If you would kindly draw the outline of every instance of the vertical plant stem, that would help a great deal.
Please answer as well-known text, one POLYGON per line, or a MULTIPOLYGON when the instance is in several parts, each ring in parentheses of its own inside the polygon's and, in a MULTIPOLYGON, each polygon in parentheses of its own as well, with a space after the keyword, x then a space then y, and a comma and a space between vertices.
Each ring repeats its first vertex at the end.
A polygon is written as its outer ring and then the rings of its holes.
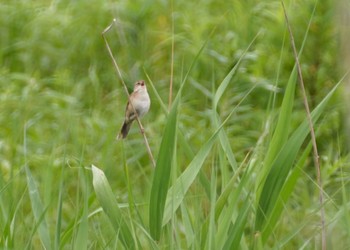
POLYGON ((325 219, 325 215, 323 191, 323 187, 321 175, 320 165, 316 139, 314 128, 311 116, 306 94, 301 68, 295 44, 294 38, 283 1, 281 1, 282 3, 284 13, 286 22, 290 36, 291 45, 293 50, 294 57, 295 57, 300 85, 303 97, 304 104, 307 115, 311 137, 313 149, 313 155, 317 176, 317 182, 320 190, 319 193, 319 197, 321 216, 321 223, 322 231, 321 235, 322 245, 322 250, 326 250, 326 234, 325 219))
POLYGON ((171 1, 172 9, 172 40, 171 57, 171 73, 170 78, 169 95, 169 99, 168 110, 170 110, 172 102, 173 83, 173 77, 174 59, 174 11, 173 0, 171 1))
POLYGON ((111 58, 117 73, 121 81, 128 98, 129 103, 130 103, 134 113, 136 114, 136 119, 140 129, 141 134, 143 135, 145 144, 150 158, 154 167, 156 166, 154 158, 152 153, 143 127, 136 111, 130 98, 130 94, 129 93, 126 85, 122 77, 122 75, 119 67, 114 57, 107 40, 105 36, 105 32, 106 34, 113 26, 116 22, 116 19, 113 19, 113 22, 102 32, 102 36, 104 40, 109 54, 111 58))

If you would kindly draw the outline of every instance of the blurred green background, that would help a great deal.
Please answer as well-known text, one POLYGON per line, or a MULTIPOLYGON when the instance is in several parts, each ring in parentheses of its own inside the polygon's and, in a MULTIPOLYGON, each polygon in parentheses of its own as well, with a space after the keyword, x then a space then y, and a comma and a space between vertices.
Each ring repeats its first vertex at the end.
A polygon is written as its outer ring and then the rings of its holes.
MULTIPOLYGON (((123 166, 124 158, 128 168, 135 201, 141 209, 148 204, 153 169, 136 124, 132 128, 129 136, 123 143, 114 140, 123 122, 127 98, 107 52, 101 33, 116 17, 117 23, 106 36, 130 91, 135 80, 150 78, 164 103, 168 103, 171 73, 172 39, 174 39, 174 95, 201 46, 207 43, 190 73, 181 101, 178 125, 193 151, 197 152, 214 131, 211 118, 213 92, 234 65, 256 35, 256 40, 244 58, 235 76, 220 102, 219 111, 223 120, 254 85, 258 86, 238 108, 226 126, 226 132, 238 163, 242 162, 248 151, 257 150, 257 142, 268 129, 270 122, 275 120, 294 61, 280 1, 216 1, 212 0, 194 1, 113 1, 61 0, 51 1, 1 0, 0 5, 0 207, 0 248, 8 249, 41 248, 40 238, 32 225, 40 225, 32 210, 24 166, 29 166, 46 214, 39 221, 45 219, 50 237, 56 239, 56 247, 70 249, 77 238, 76 226, 83 209, 82 199, 89 197, 88 248, 93 249, 110 248, 114 233, 101 211, 91 215, 100 206, 93 193, 90 171, 81 170, 94 164, 104 171, 120 203, 128 203, 127 183, 123 166)), ((297 47, 301 46, 305 32, 309 33, 300 59, 310 107, 314 108, 343 76, 347 69, 342 40, 342 13, 337 1, 294 0, 285 1, 297 47)), ((338 220, 337 206, 348 206, 349 195, 345 190, 349 183, 349 141, 346 122, 348 115, 346 99, 343 94, 347 90, 345 82, 329 104, 321 122, 317 126, 318 145, 327 200, 334 205, 326 211, 328 222, 338 220)), ((296 210, 288 215, 295 223, 308 216, 308 211, 318 199, 315 183, 315 170, 311 154, 304 169, 306 176, 296 188, 291 204, 296 210)), ((150 113, 142 120, 153 153, 156 159, 167 117, 151 87, 147 85, 152 102, 150 113)), ((344 241, 350 234, 348 225, 331 226, 330 235, 338 234, 329 245, 345 247, 344 241)), ((298 84, 292 123, 293 129, 306 117, 300 89, 298 84)), ((313 235, 313 227, 304 226, 297 233, 302 235, 287 246, 291 249, 303 246, 302 238, 313 235)), ((191 159, 186 149, 179 145, 177 149, 179 171, 187 166, 191 159)), ((212 164, 209 160, 203 167, 205 173, 210 176, 212 164)), ((209 204, 204 203, 195 209, 209 210, 209 204)), ((269 139, 259 146, 266 147, 269 139)), ((306 249, 316 243, 311 241, 306 249)))

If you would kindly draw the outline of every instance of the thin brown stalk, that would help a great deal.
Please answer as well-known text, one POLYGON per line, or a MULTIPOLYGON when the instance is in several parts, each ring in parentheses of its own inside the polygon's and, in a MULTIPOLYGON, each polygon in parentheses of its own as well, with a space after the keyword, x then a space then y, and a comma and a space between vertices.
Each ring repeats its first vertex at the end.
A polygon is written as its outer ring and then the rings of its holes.
POLYGON ((150 159, 151 160, 154 167, 156 166, 155 161, 148 142, 144 129, 135 109, 130 99, 130 95, 128 91, 127 87, 124 81, 119 67, 114 57, 105 35, 113 26, 116 22, 115 18, 112 23, 106 28, 104 30, 102 33, 102 36, 104 40, 109 54, 112 60, 114 66, 116 70, 116 72, 120 79, 124 88, 126 94, 128 98, 129 103, 130 103, 133 110, 136 115, 136 119, 140 129, 140 131, 143 136, 144 140, 150 159))
POLYGON ((301 68, 294 40, 294 38, 288 18, 284 3, 282 0, 282 4, 286 22, 290 36, 291 45, 292 47, 294 56, 296 61, 298 76, 299 81, 303 97, 304 104, 307 115, 311 137, 313 148, 313 155, 317 176, 317 182, 320 189, 319 194, 319 199, 321 210, 321 221, 322 231, 321 235, 322 241, 322 250, 326 250, 326 233, 325 218, 325 214, 323 192, 323 187, 321 175, 320 165, 316 139, 314 128, 311 116, 310 110, 307 99, 301 68))

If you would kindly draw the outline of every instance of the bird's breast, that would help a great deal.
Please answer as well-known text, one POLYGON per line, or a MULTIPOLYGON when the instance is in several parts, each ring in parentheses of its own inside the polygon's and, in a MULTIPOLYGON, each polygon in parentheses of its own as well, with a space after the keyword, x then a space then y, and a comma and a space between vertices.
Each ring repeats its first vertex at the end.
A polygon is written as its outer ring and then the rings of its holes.
POLYGON ((141 117, 147 113, 150 107, 150 99, 148 95, 148 93, 138 93, 138 95, 133 100, 133 105, 138 114, 139 117, 141 117))

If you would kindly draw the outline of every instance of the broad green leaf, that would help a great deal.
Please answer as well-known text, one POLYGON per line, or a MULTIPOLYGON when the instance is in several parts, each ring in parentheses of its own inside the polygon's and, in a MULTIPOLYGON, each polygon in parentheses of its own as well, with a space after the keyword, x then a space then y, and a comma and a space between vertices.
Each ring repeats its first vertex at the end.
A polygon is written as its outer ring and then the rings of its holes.
POLYGON ((169 189, 168 194, 169 194, 166 200, 163 224, 164 226, 171 219, 172 215, 177 209, 181 203, 184 198, 184 196, 195 179, 201 168, 215 141, 217 137, 217 131, 204 145, 197 154, 186 169, 176 181, 173 186, 169 189))
POLYGON ((282 103, 278 121, 267 151, 264 161, 263 168, 261 172, 256 183, 257 187, 257 196, 259 197, 263 186, 262 185, 265 181, 267 176, 271 169, 273 160, 274 160, 280 151, 282 147, 286 142, 288 138, 292 114, 297 76, 296 66, 295 65, 289 79, 282 103))
MULTIPOLYGON (((174 154, 177 124, 177 111, 183 89, 187 80, 188 76, 206 45, 210 37, 210 35, 198 52, 184 78, 179 89, 167 118, 167 123, 164 132, 159 152, 152 184, 149 213, 150 233, 155 240, 159 240, 160 236, 163 218, 166 199, 169 185, 172 161, 174 154)), ((162 99, 158 100, 162 103, 162 99)))
POLYGON ((161 231, 165 203, 169 185, 172 161, 173 161, 174 151, 176 138, 177 117, 177 113, 179 98, 176 98, 174 102, 171 110, 168 116, 167 123, 165 127, 157 161, 153 179, 150 199, 149 214, 150 231, 151 235, 155 240, 159 240, 161 231))
POLYGON ((284 205, 287 201, 293 191, 297 181, 302 171, 302 168, 304 165, 312 148, 312 146, 311 141, 304 151, 298 162, 295 167, 291 170, 291 172, 282 188, 280 195, 280 197, 276 200, 276 204, 273 209, 271 213, 271 215, 266 222, 266 223, 263 230, 262 231, 262 239, 266 239, 272 232, 279 219, 281 214, 283 211, 284 205))
POLYGON ((197 176, 204 162, 217 138, 218 135, 221 129, 226 123, 232 115, 236 109, 233 109, 225 120, 215 132, 202 147, 183 173, 178 177, 173 186, 169 189, 168 194, 169 194, 166 200, 164 217, 163 222, 163 226, 171 219, 173 212, 174 214, 184 198, 185 195, 189 188, 192 184, 197 176))
POLYGON ((108 217, 115 231, 123 245, 128 249, 132 249, 135 248, 135 243, 129 228, 124 219, 124 217, 121 211, 111 188, 106 177, 103 172, 103 171, 93 165, 92 164, 93 181, 93 185, 96 195, 96 196, 100 203, 104 211, 108 217))
MULTIPOLYGON (((265 220, 269 220, 270 213, 276 202, 284 182, 292 166, 298 152, 308 133, 309 133, 307 120, 298 128, 288 140, 289 129, 291 118, 297 74, 296 65, 295 65, 289 79, 285 95, 283 100, 279 118, 264 161, 263 170, 259 176, 258 175, 257 188, 258 206, 256 220, 255 222, 256 230, 262 230, 263 224, 265 224, 265 220)), ((314 10, 309 21, 309 25, 304 36, 304 39, 298 56, 301 55, 308 36, 310 25, 313 18, 315 9, 314 10)), ((313 123, 317 120, 320 114, 319 112, 314 112, 313 123)), ((322 104, 324 109, 323 101, 319 106, 322 104)), ((323 100, 328 99, 328 96, 323 100)))
MULTIPOLYGON (((182 128, 178 128, 178 138, 179 142, 182 146, 182 149, 188 158, 192 159, 194 156, 193 150, 186 139, 181 129, 182 128)), ((160 105, 167 116, 168 116, 168 111, 166 106, 162 100, 152 81, 145 70, 144 71, 144 72, 157 98, 160 105)), ((200 182, 203 187, 205 190, 209 198, 210 195, 210 184, 206 176, 201 172, 200 171, 199 178, 200 182)), ((203 49, 199 50, 202 51, 202 50, 203 49)))
MULTIPOLYGON (((285 144, 288 138, 293 106, 294 102, 295 90, 297 82, 297 68, 296 64, 295 64, 289 78, 279 114, 278 121, 271 140, 269 144, 269 147, 264 160, 264 167, 260 174, 256 183, 257 187, 258 198, 260 195, 261 189, 264 182, 271 168, 271 165, 274 160, 284 144, 285 144)), ((309 22, 309 26, 306 31, 298 56, 302 55, 303 50, 307 39, 310 25, 313 18, 314 13, 313 11, 309 22)))
MULTIPOLYGON (((306 118, 304 121, 292 135, 288 141, 284 145, 273 163, 270 171, 263 186, 259 201, 259 206, 257 209, 257 214, 255 224, 255 230, 261 231, 265 225, 266 221, 270 220, 271 214, 279 196, 283 185, 292 167, 298 152, 307 135, 310 133, 309 128, 308 121, 306 118)), ((313 124, 315 124, 323 111, 327 103, 341 82, 339 82, 315 109, 311 114, 313 124)))
POLYGON ((25 170, 27 178, 27 182, 30 200, 31 202, 32 209, 36 223, 38 224, 38 228, 37 229, 42 243, 44 248, 47 249, 51 249, 51 241, 47 224, 45 218, 46 209, 45 209, 43 205, 40 197, 38 188, 37 187, 34 179, 28 166, 25 166, 25 170))
POLYGON ((291 122, 291 118, 294 101, 295 89, 297 81, 297 73, 296 66, 294 66, 293 70, 290 76, 284 96, 279 114, 279 116, 276 127, 267 152, 264 162, 264 166, 270 166, 272 162, 288 138, 289 130, 291 122))

